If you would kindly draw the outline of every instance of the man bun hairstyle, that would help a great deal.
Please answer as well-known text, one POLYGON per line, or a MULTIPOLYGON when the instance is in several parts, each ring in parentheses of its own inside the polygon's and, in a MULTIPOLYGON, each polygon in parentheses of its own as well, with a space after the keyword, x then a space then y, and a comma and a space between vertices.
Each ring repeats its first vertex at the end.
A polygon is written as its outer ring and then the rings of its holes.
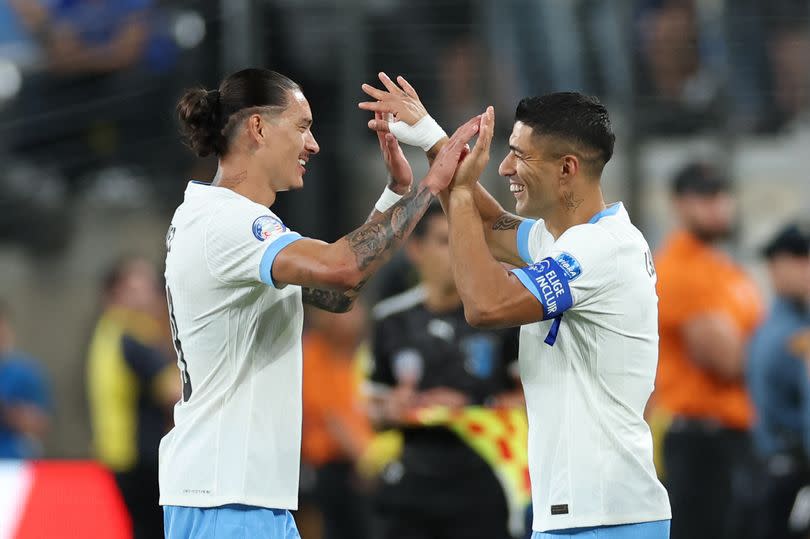
POLYGON ((541 96, 529 97, 522 99, 516 109, 515 119, 531 127, 535 135, 552 137, 573 145, 574 149, 583 152, 578 156, 589 162, 594 171, 600 173, 604 166, 612 158, 615 140, 607 109, 597 98, 576 92, 558 92, 541 96))
POLYGON ((223 80, 217 89, 210 90, 200 87, 187 90, 178 103, 176 108, 181 134, 186 145, 199 157, 214 155, 220 157, 226 154, 235 127, 246 112, 255 112, 256 108, 273 107, 285 108, 289 103, 289 93, 300 89, 299 85, 284 75, 267 69, 250 68, 232 74, 223 80))

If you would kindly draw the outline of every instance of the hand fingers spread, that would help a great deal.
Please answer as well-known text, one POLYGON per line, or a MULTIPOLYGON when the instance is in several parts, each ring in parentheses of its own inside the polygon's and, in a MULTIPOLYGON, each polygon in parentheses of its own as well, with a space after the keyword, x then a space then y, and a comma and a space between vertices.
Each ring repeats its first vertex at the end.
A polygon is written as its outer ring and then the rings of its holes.
POLYGON ((391 95, 390 93, 376 88, 370 85, 366 84, 362 84, 361 88, 366 94, 375 99, 381 100, 391 95))
POLYGON ((400 75, 397 77, 397 81, 403 89, 409 96, 414 98, 418 100, 419 99, 418 95, 416 91, 404 77, 400 75))
POLYGON ((379 79, 385 87, 389 92, 395 95, 401 95, 403 92, 383 71, 378 74, 379 79))

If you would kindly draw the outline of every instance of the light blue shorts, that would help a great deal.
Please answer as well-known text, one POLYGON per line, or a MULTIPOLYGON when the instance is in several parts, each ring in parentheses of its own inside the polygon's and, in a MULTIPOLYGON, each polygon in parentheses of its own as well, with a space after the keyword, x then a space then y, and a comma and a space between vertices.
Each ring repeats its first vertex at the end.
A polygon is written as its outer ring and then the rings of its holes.
POLYGON ((291 512, 286 510, 272 509, 243 505, 233 504, 218 507, 204 508, 173 506, 163 506, 165 539, 301 539, 291 512))
POLYGON ((623 525, 582 528, 544 532, 533 532, 531 539, 553 539, 573 537, 580 539, 670 539, 670 519, 657 521, 623 525))

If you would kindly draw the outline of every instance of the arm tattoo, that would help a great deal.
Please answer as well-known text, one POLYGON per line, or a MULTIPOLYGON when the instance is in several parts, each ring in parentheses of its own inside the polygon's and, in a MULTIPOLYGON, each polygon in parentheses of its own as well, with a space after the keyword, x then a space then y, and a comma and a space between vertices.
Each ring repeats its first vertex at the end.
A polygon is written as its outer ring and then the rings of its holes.
POLYGON ((503 230, 513 230, 518 228, 523 219, 517 217, 513 215, 508 213, 504 213, 494 222, 492 226, 492 230, 496 231, 503 230))
MULTIPOLYGON (((431 194, 426 187, 408 193, 388 211, 384 213, 373 211, 364 225, 346 236, 350 248, 353 252, 359 269, 365 271, 376 262, 383 263, 393 249, 400 244, 422 216, 431 200, 431 194)), ((357 286, 346 292, 302 287, 302 299, 304 303, 332 312, 341 313, 349 311, 360 291, 369 279, 369 274, 357 286)))
POLYGON ((421 187, 408 193, 387 212, 369 222, 346 236, 351 250, 354 252, 358 268, 363 271, 376 261, 383 261, 393 248, 400 244, 405 237, 424 213, 431 200, 431 194, 427 188, 421 187))
POLYGON ((567 210, 572 212, 576 210, 580 206, 584 199, 576 199, 574 192, 567 192, 563 193, 565 204, 567 210))

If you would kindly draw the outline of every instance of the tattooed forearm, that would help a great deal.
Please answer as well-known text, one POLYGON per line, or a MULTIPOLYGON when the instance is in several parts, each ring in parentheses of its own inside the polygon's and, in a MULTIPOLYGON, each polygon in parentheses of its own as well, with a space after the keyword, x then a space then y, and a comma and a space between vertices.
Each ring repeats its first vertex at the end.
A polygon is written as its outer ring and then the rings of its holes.
POLYGON ((366 278, 349 291, 344 292, 306 287, 302 287, 302 299, 304 303, 330 312, 339 313, 344 313, 349 311, 362 288, 365 286, 369 278, 366 278))
POLYGON ((496 231, 501 230, 513 230, 518 228, 520 224, 523 220, 513 215, 508 213, 504 213, 494 222, 492 226, 492 230, 496 231))
POLYGON ((576 210, 580 206, 584 199, 579 198, 578 200, 573 192, 566 192, 563 194, 565 206, 567 210, 572 212, 576 210))
POLYGON ((362 271, 366 271, 375 262, 383 263, 394 247, 398 246, 424 213, 431 200, 431 194, 427 188, 421 187, 408 193, 387 212, 372 220, 346 236, 350 248, 354 253, 358 268, 362 271))
POLYGON ((304 303, 331 312, 340 313, 344 313, 350 310, 353 302, 345 293, 332 290, 326 290, 304 287, 302 290, 302 299, 304 303))

